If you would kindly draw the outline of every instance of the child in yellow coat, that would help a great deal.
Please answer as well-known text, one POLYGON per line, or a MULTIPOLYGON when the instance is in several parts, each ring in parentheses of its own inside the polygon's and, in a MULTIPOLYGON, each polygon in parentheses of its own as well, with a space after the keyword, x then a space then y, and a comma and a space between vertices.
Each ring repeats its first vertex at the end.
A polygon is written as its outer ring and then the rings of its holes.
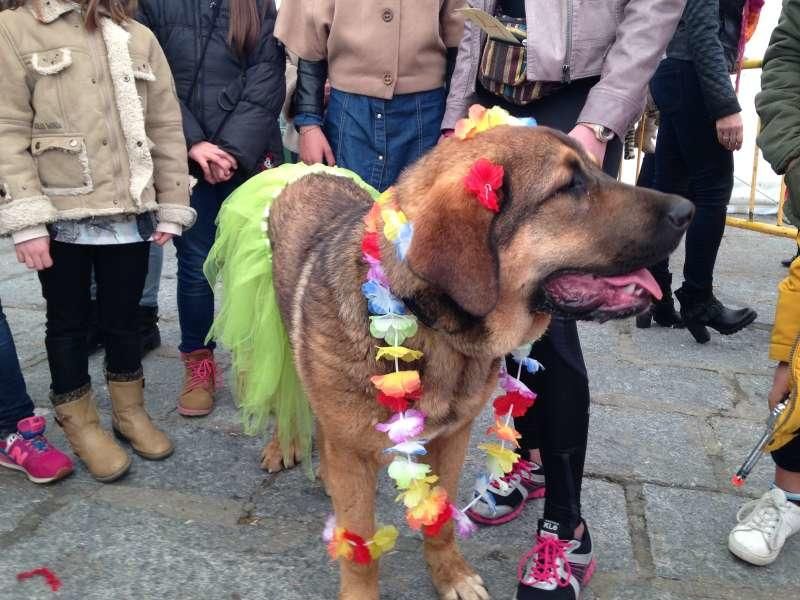
MULTIPOLYGON (((770 409, 782 401, 787 401, 787 407, 776 422, 774 435, 767 447, 776 463, 774 486, 759 499, 745 504, 739 512, 738 523, 729 536, 729 548, 737 557, 756 565, 767 565, 776 559, 787 538, 800 531, 800 417, 798 390, 800 384, 800 268, 800 257, 791 264, 789 276, 780 283, 775 322, 770 345, 770 358, 778 362, 769 396, 770 409)), ((763 125, 758 141, 766 158, 778 173, 784 173, 793 214, 800 214, 800 146, 797 135, 800 124, 800 0, 785 0, 779 23, 773 33, 764 61, 762 77, 762 91, 756 99, 756 106, 763 125)))

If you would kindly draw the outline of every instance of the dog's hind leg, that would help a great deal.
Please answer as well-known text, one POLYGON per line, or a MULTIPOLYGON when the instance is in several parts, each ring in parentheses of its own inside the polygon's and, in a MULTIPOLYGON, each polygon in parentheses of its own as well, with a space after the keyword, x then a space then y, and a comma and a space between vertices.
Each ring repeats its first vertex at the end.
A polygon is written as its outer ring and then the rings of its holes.
MULTIPOLYGON (((441 600, 489 600, 489 595, 483 584, 482 580, 465 560, 457 545, 454 534, 454 527, 452 521, 444 526, 438 536, 424 538, 424 552, 434 585, 438 592, 441 600)), ((447 491, 450 499, 457 499, 458 485, 469 439, 472 422, 449 436, 436 438, 427 445, 428 453, 426 459, 440 479, 440 483, 447 491)))
MULTIPOLYGON (((367 540, 373 536, 375 531, 374 512, 378 465, 376 459, 353 452, 344 445, 335 445, 328 435, 324 439, 325 475, 326 487, 332 498, 337 526, 356 534, 367 540)), ((352 561, 340 559, 340 589, 339 600, 379 600, 378 561, 373 561, 366 565, 357 564, 352 561)))

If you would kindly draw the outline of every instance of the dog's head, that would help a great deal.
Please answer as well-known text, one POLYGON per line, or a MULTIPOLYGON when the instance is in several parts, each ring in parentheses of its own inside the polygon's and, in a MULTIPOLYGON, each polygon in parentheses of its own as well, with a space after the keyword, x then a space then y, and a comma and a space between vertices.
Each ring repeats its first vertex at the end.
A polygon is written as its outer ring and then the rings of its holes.
POLYGON ((447 139, 403 174, 396 188, 397 200, 415 228, 405 264, 418 281, 414 285, 405 278, 401 292, 417 303, 439 312, 450 306, 449 323, 459 322, 464 326, 478 321, 493 332, 508 328, 524 332, 525 322, 542 313, 559 314, 578 319, 603 320, 626 317, 643 311, 660 292, 652 277, 643 269, 666 257, 676 248, 691 219, 694 207, 685 199, 619 183, 602 172, 573 139, 548 128, 500 126, 467 140, 447 139), (465 186, 464 180, 473 164, 482 157, 504 167, 499 213, 487 210, 465 186))

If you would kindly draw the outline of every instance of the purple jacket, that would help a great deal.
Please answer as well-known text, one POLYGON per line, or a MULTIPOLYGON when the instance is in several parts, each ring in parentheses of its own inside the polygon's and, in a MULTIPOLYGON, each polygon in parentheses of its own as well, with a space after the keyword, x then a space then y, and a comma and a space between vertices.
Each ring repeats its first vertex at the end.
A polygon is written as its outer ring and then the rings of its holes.
MULTIPOLYGON (((527 77, 529 81, 567 81, 600 75, 601 79, 592 89, 578 121, 604 125, 623 137, 629 126, 641 113, 646 95, 646 88, 677 26, 686 0, 525 0, 527 21, 528 43, 527 77)), ((467 19, 450 88, 442 129, 452 129, 458 119, 464 117, 473 100, 484 33, 471 21, 467 19)), ((470 0, 470 5, 491 14, 495 11, 496 0, 470 0)))

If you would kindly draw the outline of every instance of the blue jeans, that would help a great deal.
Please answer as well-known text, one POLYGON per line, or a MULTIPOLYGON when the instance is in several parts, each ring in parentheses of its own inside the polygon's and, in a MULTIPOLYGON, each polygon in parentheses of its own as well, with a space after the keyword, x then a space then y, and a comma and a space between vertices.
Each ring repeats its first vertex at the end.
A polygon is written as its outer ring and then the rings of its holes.
POLYGON ((22 374, 13 338, 5 316, 0 305, 0 436, 4 437, 8 434, 16 431, 17 421, 33 415, 34 406, 27 392, 25 383, 22 374))
POLYGON ((190 353, 204 348, 213 349, 216 345, 212 342, 206 344, 205 339, 213 322, 214 312, 214 296, 213 291, 203 272, 203 265, 214 242, 216 233, 216 220, 221 204, 239 184, 231 181, 213 186, 202 179, 194 188, 191 198, 191 206, 197 211, 197 222, 174 241, 177 251, 178 271, 177 298, 181 336, 179 350, 183 353, 190 353))
POLYGON ((335 156, 337 166, 354 171, 369 184, 381 191, 393 185, 402 170, 419 158, 437 143, 444 111, 446 97, 444 88, 428 91, 396 96, 390 100, 386 100, 344 92, 336 89, 332 90, 324 124, 324 129, 335 156))
MULTIPOLYGON (((661 62, 650 84, 652 96, 660 112, 660 125, 656 142, 654 188, 660 191, 683 195, 695 204, 695 215, 686 233, 684 272, 684 287, 694 291, 711 292, 713 283, 713 273, 719 247, 724 231, 727 208, 733 187, 733 154, 719 143, 714 120, 705 109, 702 92, 693 62, 667 58, 661 62)), ((668 273, 668 260, 653 267, 655 273, 668 273)))
POLYGON ((163 263, 163 247, 159 246, 151 242, 149 251, 148 271, 144 289, 139 306, 157 308, 158 304, 158 296, 163 263))

